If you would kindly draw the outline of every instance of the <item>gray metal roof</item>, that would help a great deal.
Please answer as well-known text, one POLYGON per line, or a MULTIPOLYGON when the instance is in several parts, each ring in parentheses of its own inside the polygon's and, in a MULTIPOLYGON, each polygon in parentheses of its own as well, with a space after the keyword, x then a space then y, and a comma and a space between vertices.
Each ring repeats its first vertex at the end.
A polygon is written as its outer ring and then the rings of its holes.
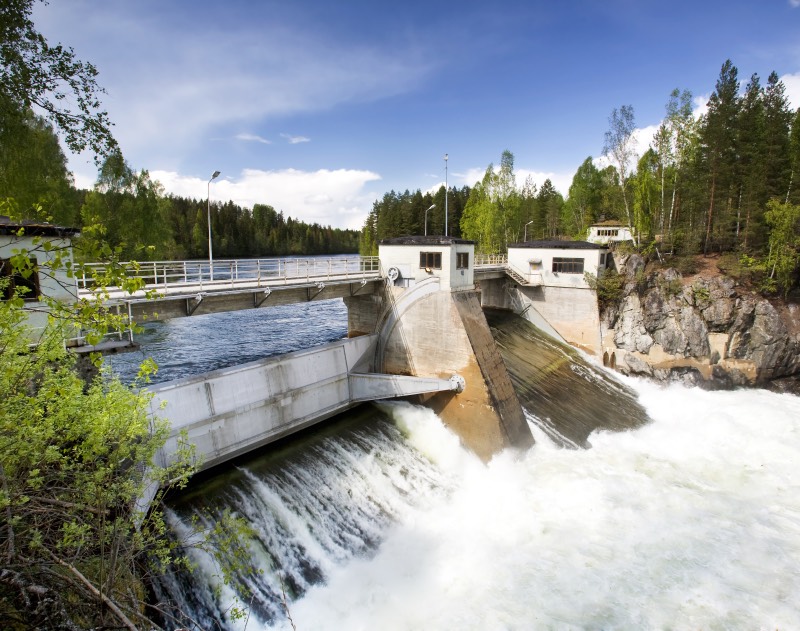
POLYGON ((538 241, 529 241, 511 244, 507 248, 551 249, 607 249, 606 245, 592 243, 585 241, 547 240, 540 240, 538 241))
POLYGON ((474 245, 474 241, 467 240, 450 236, 446 236, 440 235, 436 236, 411 235, 380 240, 379 245, 411 245, 415 246, 454 245, 460 244, 474 245))
POLYGON ((70 237, 81 233, 79 228, 59 226, 43 222, 24 220, 12 220, 9 216, 0 215, 0 235, 6 235, 15 234, 22 228, 26 236, 47 236, 70 237))

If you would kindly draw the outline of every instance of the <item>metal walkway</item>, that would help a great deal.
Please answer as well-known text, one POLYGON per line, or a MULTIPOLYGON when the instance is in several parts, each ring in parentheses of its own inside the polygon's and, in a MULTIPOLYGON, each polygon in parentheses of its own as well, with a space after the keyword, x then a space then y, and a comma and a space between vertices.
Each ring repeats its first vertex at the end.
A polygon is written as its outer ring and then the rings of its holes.
POLYGON ((144 279, 144 288, 132 294, 118 287, 108 287, 106 292, 96 293, 96 278, 102 278, 108 271, 103 264, 88 264, 84 266, 84 273, 78 280, 78 297, 89 299, 101 298, 108 304, 121 304, 141 300, 159 300, 189 298, 211 294, 226 294, 290 288, 319 286, 319 284, 337 284, 381 279, 379 257, 353 257, 245 259, 215 260, 211 266, 208 261, 159 261, 139 263, 121 263, 127 277, 144 279))

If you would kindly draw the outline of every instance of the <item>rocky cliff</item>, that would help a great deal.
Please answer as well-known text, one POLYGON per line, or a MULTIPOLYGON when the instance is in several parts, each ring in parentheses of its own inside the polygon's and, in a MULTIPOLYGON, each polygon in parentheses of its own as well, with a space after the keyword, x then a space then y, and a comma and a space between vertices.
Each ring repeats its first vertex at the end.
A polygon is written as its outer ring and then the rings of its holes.
POLYGON ((737 286, 733 279, 720 275, 682 277, 675 269, 662 269, 645 275, 643 258, 636 254, 617 260, 617 267, 626 280, 620 301, 607 306, 601 315, 604 362, 627 374, 646 375, 659 380, 674 381, 714 388, 742 386, 766 386, 800 393, 800 305, 771 300, 737 286))

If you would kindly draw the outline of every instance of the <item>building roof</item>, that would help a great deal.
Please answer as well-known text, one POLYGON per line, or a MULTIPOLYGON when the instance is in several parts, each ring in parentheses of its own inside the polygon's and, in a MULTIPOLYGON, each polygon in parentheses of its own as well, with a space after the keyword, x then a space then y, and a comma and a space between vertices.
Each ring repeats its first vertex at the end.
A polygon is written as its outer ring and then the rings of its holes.
POLYGON ((450 236, 444 236, 440 235, 436 236, 411 235, 380 240, 379 245, 398 245, 421 246, 438 246, 461 245, 474 245, 474 241, 467 240, 450 236))
POLYGON ((598 222, 591 225, 590 227, 615 227, 624 228, 628 226, 625 223, 618 220, 605 220, 607 221, 598 222))
POLYGON ((16 234, 20 229, 24 229, 25 236, 46 236, 71 237, 81 233, 79 228, 59 226, 45 222, 41 222, 25 220, 12 220, 9 216, 0 215, 0 235, 9 235, 16 234))
POLYGON ((531 241, 509 244, 507 248, 550 249, 584 249, 588 250, 607 249, 605 245, 593 243, 586 241, 550 240, 541 240, 537 241, 531 241))

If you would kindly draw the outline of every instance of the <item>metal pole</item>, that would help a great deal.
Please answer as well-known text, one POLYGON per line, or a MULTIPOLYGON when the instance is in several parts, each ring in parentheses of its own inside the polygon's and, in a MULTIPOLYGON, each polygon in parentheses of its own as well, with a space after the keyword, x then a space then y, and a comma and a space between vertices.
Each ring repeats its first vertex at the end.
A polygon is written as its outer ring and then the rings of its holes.
POLYGON ((445 236, 448 236, 448 196, 447 192, 448 186, 448 154, 444 155, 446 177, 445 192, 445 236))
POLYGON ((209 264, 210 280, 213 281, 213 264, 212 241, 212 235, 210 211, 210 185, 212 181, 220 175, 220 171, 215 171, 208 182, 207 209, 208 231, 208 244, 209 264))
POLYGON ((425 212, 425 218, 424 235, 427 236, 427 222, 428 212, 435 207, 435 204, 432 204, 425 212))
POLYGON ((533 221, 529 221, 529 222, 525 224, 524 231, 524 237, 523 241, 527 241, 527 226, 533 223, 533 221))

